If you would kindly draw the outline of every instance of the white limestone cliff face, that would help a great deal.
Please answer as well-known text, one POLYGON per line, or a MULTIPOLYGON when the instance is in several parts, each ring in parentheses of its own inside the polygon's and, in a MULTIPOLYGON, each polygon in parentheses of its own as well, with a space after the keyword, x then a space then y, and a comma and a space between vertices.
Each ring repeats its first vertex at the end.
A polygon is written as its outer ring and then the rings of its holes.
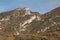
POLYGON ((25 21, 22 25, 23 26, 28 23, 31 23, 36 17, 37 16, 32 16, 30 19, 25 21))
POLYGON ((20 23, 20 34, 21 32, 21 31, 25 31, 26 30, 26 26, 28 25, 25 24, 30 24, 35 18, 36 20, 36 16, 32 16, 31 18, 23 22, 23 23, 24 24, 20 23))
POLYGON ((21 33, 22 31, 26 31, 28 29, 25 27, 29 26, 26 24, 31 24, 29 23, 34 22, 32 21, 36 19, 38 21, 42 19, 38 16, 34 15, 32 16, 27 20, 22 23, 20 23, 20 27, 18 28, 20 28, 19 32, 21 33))
POLYGON ((24 8, 25 12, 25 15, 30 15, 31 13, 30 14, 30 9, 28 8, 24 8))
POLYGON ((23 10, 25 14, 26 15, 30 15, 31 13, 30 14, 30 9, 26 7, 24 8, 17 8, 16 10, 20 11, 23 10))

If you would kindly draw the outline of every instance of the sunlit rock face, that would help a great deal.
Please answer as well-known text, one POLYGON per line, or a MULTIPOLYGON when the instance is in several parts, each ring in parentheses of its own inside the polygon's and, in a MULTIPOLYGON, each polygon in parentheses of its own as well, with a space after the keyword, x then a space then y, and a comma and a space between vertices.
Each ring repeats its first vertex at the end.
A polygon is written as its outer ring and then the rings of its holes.
POLYGON ((16 10, 20 12, 20 15, 25 15, 23 16, 27 15, 30 15, 31 13, 30 14, 30 9, 28 8, 17 8, 16 10), (23 12, 24 12, 24 13, 23 14, 23 12))
POLYGON ((1 27, 0 27, 0 30, 2 30, 4 32, 10 34, 18 35, 22 33, 29 33, 29 32, 27 32, 27 31, 30 31, 28 29, 33 21, 35 20, 35 21, 40 21, 41 20, 41 15, 38 12, 31 12, 29 8, 17 8, 18 9, 12 10, 12 11, 8 11, 8 12, 2 12, 2 13, 0 13, 0 25, 1 27), (27 31, 26 30, 27 30, 27 31))
POLYGON ((18 8, 14 10, 6 12, 4 12, 0 13, 0 31, 2 35, 4 33, 7 34, 19 35, 22 34, 39 34, 45 32, 49 32, 56 31, 59 27, 60 29, 59 25, 60 27, 60 7, 55 9, 54 9, 51 11, 45 14, 43 14, 43 15, 37 12, 33 12, 28 8, 18 8), (53 29, 54 29, 54 30, 53 31, 53 29))

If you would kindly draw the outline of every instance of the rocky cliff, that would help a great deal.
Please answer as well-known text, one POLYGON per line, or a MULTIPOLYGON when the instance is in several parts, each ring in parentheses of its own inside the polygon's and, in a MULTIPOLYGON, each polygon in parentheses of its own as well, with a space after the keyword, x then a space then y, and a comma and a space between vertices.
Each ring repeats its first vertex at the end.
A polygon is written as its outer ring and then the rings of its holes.
MULTIPOLYGON (((56 8, 52 10, 51 11, 46 13, 46 14, 43 14, 43 15, 37 12, 33 12, 29 8, 17 8, 18 9, 12 10, 12 11, 8 11, 8 12, 2 12, 2 13, 0 13, 0 35, 2 35, 3 37, 5 36, 6 38, 4 39, 3 40, 5 40, 5 39, 7 40, 7 39, 6 39, 7 38, 6 36, 8 36, 8 35, 11 36, 11 35, 15 37, 15 36, 18 36, 19 35, 21 36, 22 35, 24 37, 25 34, 25 37, 28 36, 27 38, 30 36, 34 34, 34 35, 38 35, 41 36, 40 39, 38 39, 38 40, 42 40, 41 38, 46 38, 46 40, 59 40, 59 37, 60 37, 60 7, 56 8), (47 37, 42 37, 42 36, 47 36, 47 37), (47 39, 48 37, 49 39, 47 39), (52 38, 51 37, 52 37, 52 38)), ((33 40, 31 39, 31 40, 33 40)), ((37 36, 36 36, 37 37, 37 36)), ((13 37, 12 38, 13 38, 13 37)), ((1 39, 2 40, 2 39, 1 39)), ((9 39, 8 40, 9 40, 9 39)), ((20 39, 19 39, 20 40, 20 39)), ((37 39, 36 39, 37 40, 37 39)), ((44 40, 44 39, 43 40, 44 40)))

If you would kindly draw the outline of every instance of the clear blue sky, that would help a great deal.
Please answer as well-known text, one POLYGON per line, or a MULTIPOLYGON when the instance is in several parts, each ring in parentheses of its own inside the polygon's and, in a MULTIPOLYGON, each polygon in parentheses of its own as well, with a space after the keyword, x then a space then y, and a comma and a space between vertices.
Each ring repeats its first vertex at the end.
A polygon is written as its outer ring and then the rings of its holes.
POLYGON ((2 12, 12 10, 18 8, 28 7, 29 8, 33 11, 36 11, 41 13, 45 13, 57 7, 60 7, 60 0, 0 0, 0 12, 2 12))

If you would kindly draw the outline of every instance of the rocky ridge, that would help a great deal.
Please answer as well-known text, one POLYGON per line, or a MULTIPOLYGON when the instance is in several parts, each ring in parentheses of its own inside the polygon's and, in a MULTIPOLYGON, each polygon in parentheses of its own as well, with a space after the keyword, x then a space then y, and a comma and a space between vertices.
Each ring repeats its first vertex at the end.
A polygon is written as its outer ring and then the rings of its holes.
POLYGON ((60 33, 59 30, 60 32, 60 7, 59 7, 57 8, 56 8, 45 14, 43 14, 43 15, 37 12, 33 12, 28 8, 18 8, 14 10, 6 12, 4 12, 0 13, 0 35, 15 35, 16 36, 24 34, 26 35, 26 34, 28 35, 31 34, 29 35, 33 34, 37 34, 41 36, 46 36, 51 40, 51 38, 52 36, 52 39, 57 40, 59 40, 60 35, 59 37, 60 33), (59 38, 55 38, 55 36, 57 37, 59 38))

